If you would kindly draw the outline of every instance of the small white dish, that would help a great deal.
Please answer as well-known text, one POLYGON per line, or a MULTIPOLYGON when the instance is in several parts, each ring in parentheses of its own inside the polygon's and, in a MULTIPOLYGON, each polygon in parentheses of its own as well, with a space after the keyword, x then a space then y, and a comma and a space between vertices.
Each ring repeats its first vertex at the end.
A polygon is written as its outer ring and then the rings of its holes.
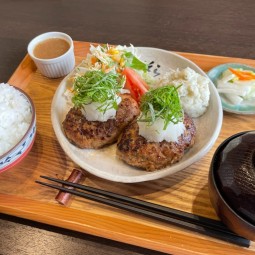
MULTIPOLYGON (((69 142, 63 133, 62 123, 70 107, 67 104, 64 94, 67 88, 69 75, 60 84, 54 95, 51 108, 51 118, 53 127, 57 138, 61 146, 67 155, 80 167, 97 176, 112 181, 126 183, 134 183, 158 179, 174 173, 185 168, 199 160, 211 149, 219 135, 221 129, 223 116, 221 102, 217 91, 213 83, 209 81, 210 97, 210 101, 208 109, 204 115, 194 120, 197 130, 196 142, 192 148, 186 152, 183 158, 177 163, 157 171, 149 172, 130 166, 118 159, 116 155, 116 144, 98 150, 88 149, 80 149, 69 142)), ((205 73, 195 64, 189 60, 177 54, 164 50, 153 48, 137 47, 139 56, 147 63, 149 63, 150 72, 157 76, 163 75, 170 68, 175 69, 179 68, 181 69, 189 67, 200 74, 207 77, 205 73)))
POLYGON ((35 63, 40 72, 45 76, 49 78, 57 78, 65 76, 70 73, 73 69, 75 65, 74 47, 72 38, 68 35, 64 33, 60 32, 47 32, 36 37, 30 42, 27 49, 30 56, 35 63), (51 38, 58 38, 66 40, 69 43, 70 47, 67 52, 66 52, 62 55, 58 57, 50 59, 45 59, 37 58, 34 54, 34 50, 37 45, 41 42, 51 38))

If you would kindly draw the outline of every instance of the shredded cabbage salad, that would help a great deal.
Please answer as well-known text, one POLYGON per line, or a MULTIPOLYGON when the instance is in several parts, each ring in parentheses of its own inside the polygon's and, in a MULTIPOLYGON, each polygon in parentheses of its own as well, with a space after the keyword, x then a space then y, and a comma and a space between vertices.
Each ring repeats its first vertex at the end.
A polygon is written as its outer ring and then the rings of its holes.
POLYGON ((87 68, 95 70, 101 70, 105 72, 113 71, 114 72, 121 73, 124 67, 128 67, 145 72, 147 72, 148 67, 145 63, 140 60, 138 54, 137 56, 137 51, 133 45, 130 45, 130 47, 124 46, 109 46, 107 43, 106 45, 90 46, 90 52, 87 56, 82 65, 87 68))

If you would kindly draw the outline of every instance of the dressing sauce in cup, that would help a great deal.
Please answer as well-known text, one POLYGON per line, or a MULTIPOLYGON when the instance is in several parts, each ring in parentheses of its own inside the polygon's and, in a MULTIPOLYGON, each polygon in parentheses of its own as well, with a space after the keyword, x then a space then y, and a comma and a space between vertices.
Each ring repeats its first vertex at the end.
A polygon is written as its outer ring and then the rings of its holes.
POLYGON ((36 65, 41 74, 49 78, 57 78, 65 76, 71 72, 75 68, 75 63, 74 46, 72 38, 68 35, 64 33, 60 32, 49 32, 39 35, 33 39, 31 41, 28 45, 28 51, 29 55, 36 65))
POLYGON ((67 52, 70 47, 70 45, 66 40, 59 38, 49 38, 51 39, 47 39, 41 42, 36 45, 33 51, 34 56, 41 59, 50 59, 58 57, 62 55, 67 52))

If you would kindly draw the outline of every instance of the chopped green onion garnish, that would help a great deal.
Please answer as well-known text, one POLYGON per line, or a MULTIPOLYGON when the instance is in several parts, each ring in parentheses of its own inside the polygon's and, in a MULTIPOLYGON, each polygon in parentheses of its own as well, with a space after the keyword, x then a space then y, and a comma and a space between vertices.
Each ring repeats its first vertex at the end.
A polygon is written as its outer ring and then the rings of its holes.
POLYGON ((75 107, 81 107, 84 105, 89 104, 93 102, 97 102, 101 104, 98 110, 104 112, 109 109, 114 108, 116 111, 118 107, 117 99, 118 97, 117 93, 119 93, 122 88, 124 82, 124 78, 118 74, 112 72, 106 73, 99 71, 88 71, 83 75, 76 78, 74 83, 73 92, 74 96, 72 97, 72 101, 75 107))
POLYGON ((141 99, 140 110, 141 108, 141 114, 138 121, 143 122, 148 122, 149 125, 152 125, 157 118, 162 118, 164 121, 164 131, 170 122, 176 124, 179 122, 183 121, 183 112, 177 89, 180 87, 169 86, 159 87, 160 88, 153 89, 144 94, 141 99))

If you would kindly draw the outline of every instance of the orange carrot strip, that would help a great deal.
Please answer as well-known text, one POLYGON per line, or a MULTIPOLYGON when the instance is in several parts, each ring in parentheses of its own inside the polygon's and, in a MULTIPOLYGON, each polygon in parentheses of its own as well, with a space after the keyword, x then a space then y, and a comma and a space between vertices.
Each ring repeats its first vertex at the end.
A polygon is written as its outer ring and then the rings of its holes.
POLYGON ((233 69, 234 68, 229 68, 230 71, 234 74, 241 80, 250 80, 255 79, 255 75, 249 72, 249 74, 246 70, 245 72, 233 69))
POLYGON ((93 65, 99 60, 95 57, 93 56, 92 55, 91 60, 92 65, 93 65))

